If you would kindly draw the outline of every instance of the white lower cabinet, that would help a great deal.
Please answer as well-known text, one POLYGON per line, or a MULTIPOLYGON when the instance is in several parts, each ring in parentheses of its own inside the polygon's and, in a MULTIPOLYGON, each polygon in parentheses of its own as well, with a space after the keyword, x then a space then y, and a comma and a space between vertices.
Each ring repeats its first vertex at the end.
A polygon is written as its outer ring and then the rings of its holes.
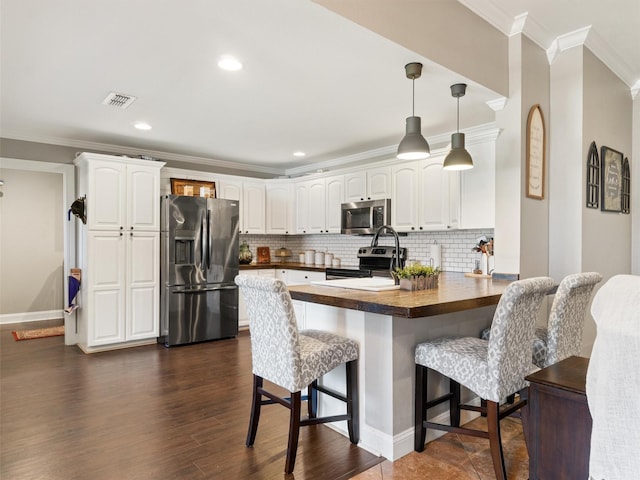
POLYGON ((81 333, 80 346, 86 350, 116 344, 154 339, 159 335, 159 232, 131 232, 93 231, 86 234, 87 261, 83 266, 83 275, 81 293, 81 307, 78 311, 81 318, 81 325, 86 331, 81 333))
MULTIPOLYGON (((239 327, 248 327, 249 323, 249 318, 245 303, 241 292, 239 292, 238 299, 238 321, 239 327)), ((267 269, 245 270, 244 269, 239 271, 239 275, 250 275, 270 277, 276 277, 276 273, 275 269, 267 269)))
MULTIPOLYGON (((288 286, 293 285, 308 284, 314 281, 320 281, 325 279, 325 271, 313 271, 290 269, 280 268, 278 269, 262 269, 253 271, 245 270, 240 271, 242 275, 254 275, 269 276, 277 278, 281 280, 288 286)), ((296 315, 297 324, 299 329, 305 329, 305 302, 296 300, 292 300, 292 304, 296 315)), ((239 300, 239 327, 245 327, 249 325, 249 320, 245 305, 240 293, 239 300)))

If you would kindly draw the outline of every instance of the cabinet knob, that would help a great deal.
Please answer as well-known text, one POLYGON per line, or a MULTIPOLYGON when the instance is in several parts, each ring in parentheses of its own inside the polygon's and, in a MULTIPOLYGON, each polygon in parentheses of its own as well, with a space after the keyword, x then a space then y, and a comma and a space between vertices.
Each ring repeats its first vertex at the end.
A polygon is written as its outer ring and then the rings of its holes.
POLYGON ((131 231, 130 236, 133 237, 133 232, 132 233, 131 231))
POLYGON ((423 227, 421 226, 418 228, 421 230, 423 230, 423 227))
POLYGON ((367 200, 371 200, 371 197, 367 197, 367 200))
POLYGON ((363 199, 365 198, 361 197, 361 201, 365 200, 363 199))
POLYGON ((415 230, 415 226, 414 228, 412 225, 411 230, 415 230))
POLYGON ((123 226, 120 226, 120 230, 123 230, 123 226))
POLYGON ((135 228, 132 226, 129 228, 132 230, 135 228))
POLYGON ((120 236, 121 236, 122 238, 123 234, 121 231, 119 235, 120 236))

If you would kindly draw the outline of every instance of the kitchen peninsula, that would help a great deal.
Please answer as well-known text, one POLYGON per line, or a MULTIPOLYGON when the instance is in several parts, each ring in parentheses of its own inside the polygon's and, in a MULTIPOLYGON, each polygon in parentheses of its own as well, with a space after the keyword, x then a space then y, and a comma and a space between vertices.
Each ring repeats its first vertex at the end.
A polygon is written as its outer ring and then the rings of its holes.
MULTIPOLYGON (((490 325, 497 304, 509 281, 465 277, 462 273, 445 272, 441 274, 439 288, 412 292, 400 290, 373 292, 316 285, 298 285, 289 287, 293 300, 304 302, 304 328, 324 329, 357 340, 360 348, 359 376, 361 409, 360 414, 361 436, 360 446, 393 461, 413 451, 414 347, 420 342, 446 335, 478 336, 483 328, 490 325)), ((336 369, 324 378, 325 384, 337 390, 344 390, 343 370, 336 369)), ((320 406, 324 414, 339 413, 343 407, 331 398, 323 398, 320 406)), ((443 380, 429 384, 438 392, 430 391, 430 397, 444 393, 447 388, 443 380)), ((448 408, 440 410, 434 409, 440 420, 448 421, 448 408)), ((335 425, 343 434, 347 429, 343 422, 335 425)), ((466 399, 474 397, 470 391, 462 392, 466 399)))

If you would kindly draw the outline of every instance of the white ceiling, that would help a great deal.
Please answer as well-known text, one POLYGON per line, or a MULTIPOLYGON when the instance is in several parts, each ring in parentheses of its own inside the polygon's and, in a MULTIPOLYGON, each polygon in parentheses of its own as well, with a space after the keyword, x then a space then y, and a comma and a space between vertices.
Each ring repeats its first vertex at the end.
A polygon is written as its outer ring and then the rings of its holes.
MULTIPOLYGON (((138 152, 162 158, 244 168, 276 175, 320 167, 340 159, 346 161, 371 150, 391 152, 404 134, 404 119, 411 114, 411 83, 404 75, 404 64, 415 61, 424 63, 423 77, 415 81, 416 113, 423 120, 423 132, 428 139, 455 131, 456 101, 450 95, 450 84, 468 82, 467 95, 460 100, 461 129, 492 122, 495 114, 485 103, 501 96, 307 0, 191 0, 187 2, 148 0, 56 0, 1 0, 1 99, 0 133, 1 137, 96 149, 114 144, 123 153, 138 152), (137 100, 125 111, 100 104, 110 91, 136 96, 137 100), (215 64, 224 53, 237 55, 246 67, 238 72, 222 72, 215 64), (134 129, 132 123, 142 120, 154 126, 148 133, 134 129), (298 149, 308 153, 302 161, 292 156, 298 149)), ((614 5, 592 0, 460 0, 463 4, 509 35, 517 16, 529 11, 523 30, 545 49, 552 48, 557 37, 591 24, 587 44, 598 55, 613 58, 607 63, 631 88, 640 78, 640 1, 618 0, 614 5)))

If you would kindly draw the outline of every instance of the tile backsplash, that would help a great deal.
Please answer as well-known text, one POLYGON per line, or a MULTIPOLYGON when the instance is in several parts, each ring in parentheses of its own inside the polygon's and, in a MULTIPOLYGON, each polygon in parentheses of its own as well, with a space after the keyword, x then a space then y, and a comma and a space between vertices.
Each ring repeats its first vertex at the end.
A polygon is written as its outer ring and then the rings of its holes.
MULTIPOLYGON (((480 256, 471 250, 477 243, 477 239, 482 236, 489 238, 493 237, 494 233, 493 229, 475 229, 473 230, 454 230, 450 231, 410 233, 400 237, 400 245, 407 248, 408 259, 426 263, 429 256, 429 245, 435 243, 441 244, 441 266, 443 271, 460 272, 471 272, 475 266, 475 262, 480 256)), ((293 256, 288 261, 297 262, 299 253, 309 249, 333 253, 335 257, 340 258, 342 266, 358 266, 357 251, 359 247, 370 245, 373 236, 354 236, 337 234, 277 235, 243 235, 239 236, 241 242, 246 241, 249 245, 255 259, 258 246, 269 246, 273 261, 276 248, 285 247, 292 251, 293 256)), ((380 236, 378 245, 393 245, 393 236, 380 236)))

